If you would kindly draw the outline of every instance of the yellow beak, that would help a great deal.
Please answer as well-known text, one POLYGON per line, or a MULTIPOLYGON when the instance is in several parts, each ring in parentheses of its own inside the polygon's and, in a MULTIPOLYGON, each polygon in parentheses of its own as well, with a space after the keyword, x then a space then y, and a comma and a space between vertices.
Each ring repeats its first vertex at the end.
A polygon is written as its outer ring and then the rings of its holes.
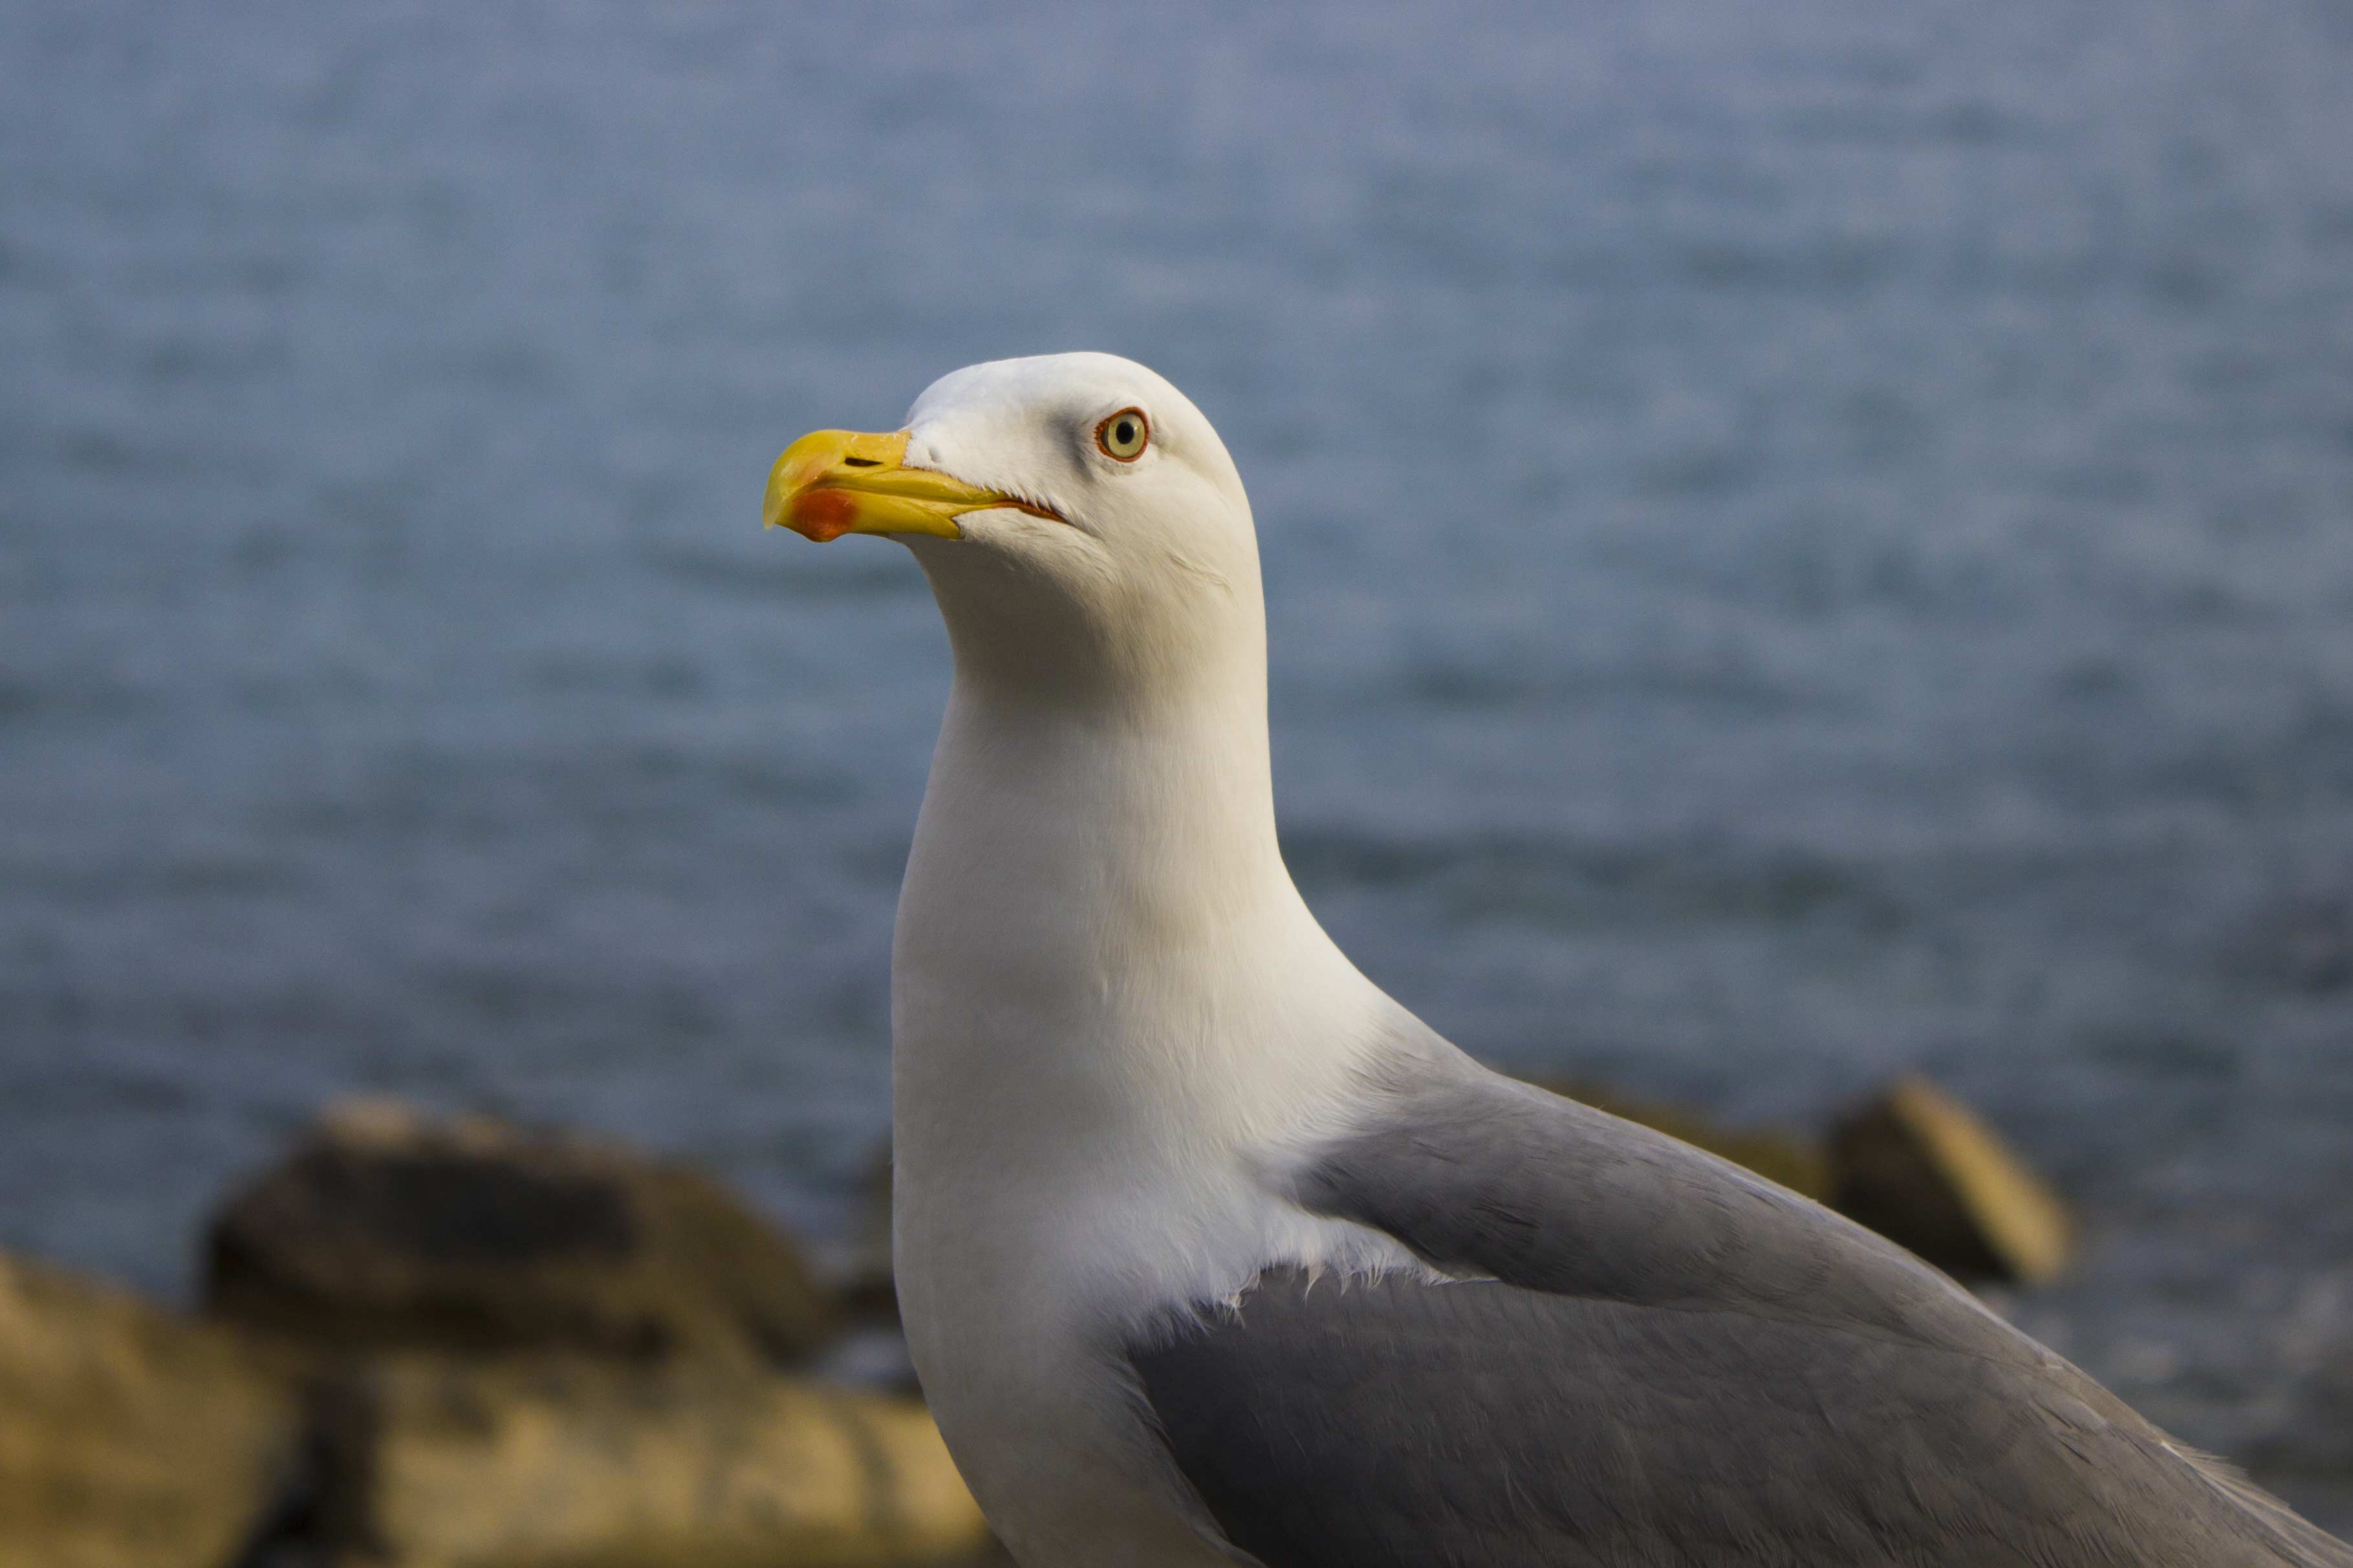
POLYGON ((788 527, 820 543, 847 533, 921 534, 954 539, 963 537, 955 518, 964 513, 1009 506, 1045 515, 1042 509, 932 470, 903 467, 907 433, 871 434, 823 429, 797 439, 776 461, 767 482, 763 512, 765 525, 788 527))

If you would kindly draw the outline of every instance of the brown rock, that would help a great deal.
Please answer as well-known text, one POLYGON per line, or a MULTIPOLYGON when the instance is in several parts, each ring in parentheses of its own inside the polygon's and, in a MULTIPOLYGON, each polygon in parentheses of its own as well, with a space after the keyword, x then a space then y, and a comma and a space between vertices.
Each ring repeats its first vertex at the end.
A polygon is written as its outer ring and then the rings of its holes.
POLYGON ((965 1562, 987 1544, 987 1527, 923 1406, 916 1401, 826 1388, 777 1373, 735 1371, 709 1363, 632 1364, 570 1355, 467 1362, 405 1353, 353 1374, 325 1489, 306 1511, 332 1524, 299 1543, 311 1560, 421 1568, 628 1568, 691 1563, 700 1568, 837 1568, 965 1562))
POLYGON ((480 1352, 557 1348, 646 1360, 681 1356, 772 1363, 795 1362, 819 1348, 833 1331, 834 1305, 792 1243, 709 1177, 686 1167, 577 1136, 530 1132, 481 1117, 436 1121, 396 1103, 366 1101, 331 1114, 290 1159, 232 1197, 209 1226, 202 1296, 208 1313, 264 1332, 342 1350, 421 1346, 480 1352))
POLYGON ((220 1568, 252 1531, 294 1457, 294 1403, 285 1381, 229 1332, 161 1311, 111 1289, 45 1267, 0 1257, 0 1568, 220 1568))
POLYGON ((893 1171, 892 1148, 887 1139, 871 1154, 859 1189, 847 1243, 840 1253, 836 1280, 847 1316, 857 1324, 897 1326, 899 1320, 893 1276, 892 1217, 893 1171))
POLYGON ((1831 1135, 1831 1206, 1958 1278, 2040 1282, 2063 1269, 2073 1247, 2073 1226, 2064 1206, 2042 1180, 1973 1112, 1921 1077, 1908 1074, 1838 1121, 1831 1135))
POLYGON ((1685 1107, 1628 1096, 1589 1082, 1568 1080, 1542 1086, 1613 1115, 1658 1131, 1727 1160, 1806 1196, 1821 1200, 1829 1191, 1829 1163, 1817 1142, 1801 1134, 1771 1128, 1726 1128, 1685 1107))

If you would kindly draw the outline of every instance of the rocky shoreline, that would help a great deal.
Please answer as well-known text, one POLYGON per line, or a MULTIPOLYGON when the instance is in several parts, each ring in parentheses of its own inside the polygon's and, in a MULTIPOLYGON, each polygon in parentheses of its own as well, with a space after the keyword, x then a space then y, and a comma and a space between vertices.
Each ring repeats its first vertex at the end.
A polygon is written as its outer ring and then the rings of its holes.
MULTIPOLYGON (((207 1227, 198 1310, 181 1314, 33 1260, 0 1262, 0 1568, 660 1568, 664 1564, 891 1568, 1004 1562, 904 1375, 885 1262, 830 1270, 704 1173, 604 1141, 369 1100, 331 1110, 282 1161, 227 1198, 207 1227)), ((2056 1199, 1966 1110, 1921 1079, 1903 1079, 1839 1120, 1828 1138, 1718 1127, 1683 1109, 1632 1100, 1587 1084, 1552 1086, 1710 1149, 1853 1214, 1962 1277, 2035 1282, 2064 1266, 2072 1227, 2056 1199)))

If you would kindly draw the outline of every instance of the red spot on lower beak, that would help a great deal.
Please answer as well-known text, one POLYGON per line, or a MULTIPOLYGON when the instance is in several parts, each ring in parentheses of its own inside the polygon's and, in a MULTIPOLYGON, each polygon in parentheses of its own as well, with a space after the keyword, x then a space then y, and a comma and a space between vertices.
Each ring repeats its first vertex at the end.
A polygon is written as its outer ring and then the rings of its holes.
POLYGON ((840 489, 818 489, 804 492, 791 501, 787 515, 788 526, 817 542, 828 542, 854 529, 857 517, 857 501, 852 495, 840 489))

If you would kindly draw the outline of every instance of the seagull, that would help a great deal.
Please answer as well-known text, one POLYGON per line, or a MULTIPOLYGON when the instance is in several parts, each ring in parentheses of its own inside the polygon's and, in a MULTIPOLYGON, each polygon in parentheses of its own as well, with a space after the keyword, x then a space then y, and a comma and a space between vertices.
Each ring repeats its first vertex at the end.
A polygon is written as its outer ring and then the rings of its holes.
POLYGON ((955 678, 905 873, 892 955, 895 1273, 911 1354, 945 1442, 995 1530, 1025 1568, 1261 1564, 1263 1568, 1832 1568, 1836 1565, 2202 1568, 2353 1568, 2353 1552, 2223 1466, 2182 1446, 1915 1257, 1816 1205, 1695 1148, 1482 1068, 1365 977, 1319 926, 1283 865, 1272 805, 1262 591, 1252 513, 1236 467, 1208 420, 1168 381, 1122 357, 1075 353, 980 363, 934 382, 894 434, 818 431, 791 444, 770 473, 764 520, 821 542, 854 532, 896 538, 914 553, 946 622, 955 678))

